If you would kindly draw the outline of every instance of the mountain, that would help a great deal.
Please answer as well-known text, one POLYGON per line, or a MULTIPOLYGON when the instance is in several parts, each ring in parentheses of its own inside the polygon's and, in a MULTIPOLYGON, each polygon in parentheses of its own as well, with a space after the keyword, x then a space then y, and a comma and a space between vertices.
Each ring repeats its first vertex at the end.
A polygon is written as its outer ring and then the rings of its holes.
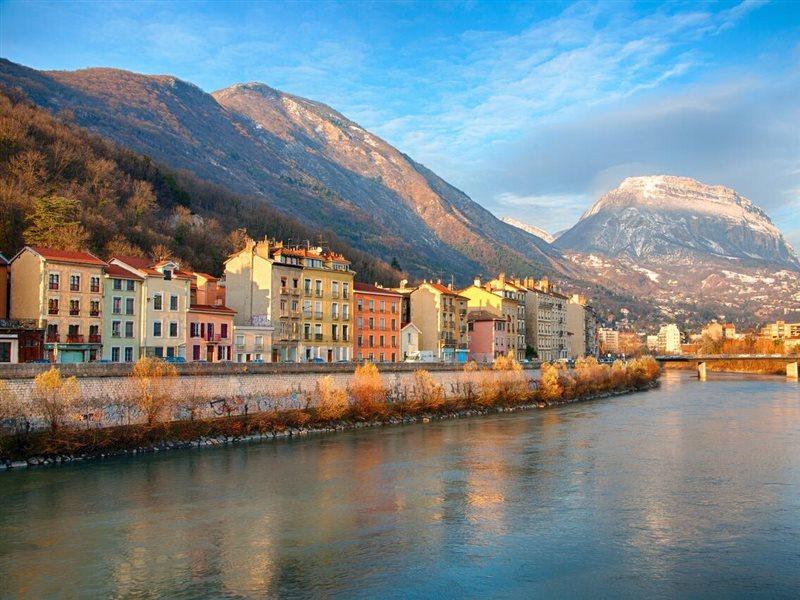
POLYGON ((702 306, 720 314, 734 315, 783 316, 797 309, 800 298, 800 263, 794 251, 763 210, 731 188, 703 184, 690 178, 660 175, 627 178, 619 186, 599 199, 572 228, 560 235, 555 243, 575 265, 606 279, 619 289, 634 295, 652 298, 665 314, 679 316, 702 306))
POLYGON ((506 216, 501 218, 502 221, 539 238, 550 244, 554 242, 557 237, 540 228, 523 222, 511 217, 506 216))
POLYGON ((626 178, 619 186, 602 197, 581 217, 577 224, 560 236, 557 243, 560 247, 583 252, 598 252, 612 256, 624 255, 634 259, 673 258, 689 256, 703 258, 709 256, 738 259, 796 269, 799 265, 797 256, 764 211, 729 187, 707 185, 686 177, 651 176, 626 178))
POLYGON ((170 167, 186 171, 238 193, 258 197, 272 207, 310 227, 333 230, 344 242, 399 266, 414 277, 454 274, 459 282, 467 282, 477 273, 509 272, 567 276, 576 274, 576 269, 545 242, 495 218, 466 195, 379 138, 324 104, 287 94, 259 83, 240 84, 209 94, 194 85, 170 76, 149 76, 108 68, 41 72, 0 59, 0 84, 23 91, 34 102, 54 114, 67 113, 77 124, 170 167))

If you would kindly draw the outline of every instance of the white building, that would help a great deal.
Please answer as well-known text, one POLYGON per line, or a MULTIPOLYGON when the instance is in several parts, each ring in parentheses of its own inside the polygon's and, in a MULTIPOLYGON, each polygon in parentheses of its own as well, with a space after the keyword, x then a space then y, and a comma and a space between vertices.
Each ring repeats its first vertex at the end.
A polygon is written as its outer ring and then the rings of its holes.
POLYGON ((668 324, 662 326, 659 331, 657 339, 657 349, 659 353, 668 354, 679 354, 681 351, 681 337, 680 332, 676 324, 668 324))

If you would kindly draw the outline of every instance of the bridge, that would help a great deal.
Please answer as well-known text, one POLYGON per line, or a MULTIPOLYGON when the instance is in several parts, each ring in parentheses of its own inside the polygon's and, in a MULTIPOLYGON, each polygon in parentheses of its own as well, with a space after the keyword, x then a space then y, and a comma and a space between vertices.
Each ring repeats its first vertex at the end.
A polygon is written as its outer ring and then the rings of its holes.
POLYGON ((706 354, 702 355, 661 355, 653 357, 660 363, 681 362, 687 362, 696 363, 697 367, 698 376, 701 381, 707 380, 707 363, 713 362, 730 361, 734 361, 783 362, 786 366, 786 377, 793 380, 798 380, 798 355, 762 354, 715 354, 713 355, 706 354))

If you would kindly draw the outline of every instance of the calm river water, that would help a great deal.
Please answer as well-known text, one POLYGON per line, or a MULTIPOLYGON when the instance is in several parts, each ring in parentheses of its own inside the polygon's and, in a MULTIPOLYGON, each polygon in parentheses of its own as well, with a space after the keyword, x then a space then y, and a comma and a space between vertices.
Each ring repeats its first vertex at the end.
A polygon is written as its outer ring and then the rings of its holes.
POLYGON ((386 597, 753 597, 800 596, 800 387, 781 378, 713 374, 704 384, 683 373, 669 372, 657 391, 547 410, 341 434, 284 442, 170 453, 150 457, 0 474, 0 597, 138 598, 386 597))

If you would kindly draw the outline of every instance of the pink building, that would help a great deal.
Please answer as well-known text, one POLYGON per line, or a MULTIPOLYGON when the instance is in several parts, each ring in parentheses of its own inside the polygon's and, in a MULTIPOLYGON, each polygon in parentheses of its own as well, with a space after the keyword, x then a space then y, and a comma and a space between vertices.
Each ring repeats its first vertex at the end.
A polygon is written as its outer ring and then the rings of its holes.
POLYGON ((508 331, 509 324, 505 319, 484 310, 470 312, 467 316, 469 343, 469 360, 481 363, 492 363, 496 357, 506 354, 511 348, 509 336, 514 334, 508 331))
POLYGON ((230 361, 232 357, 234 311, 221 303, 217 278, 203 273, 194 273, 191 288, 191 301, 187 316, 187 345, 186 360, 211 362, 230 361))

